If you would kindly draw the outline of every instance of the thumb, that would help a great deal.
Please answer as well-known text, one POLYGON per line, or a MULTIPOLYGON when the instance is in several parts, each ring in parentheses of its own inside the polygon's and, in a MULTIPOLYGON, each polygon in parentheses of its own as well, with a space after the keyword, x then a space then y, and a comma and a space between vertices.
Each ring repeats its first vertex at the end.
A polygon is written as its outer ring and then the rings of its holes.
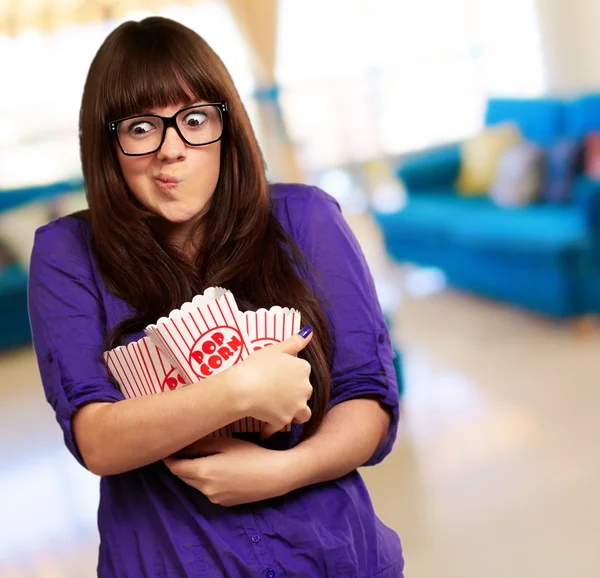
POLYGON ((280 431, 284 426, 276 426, 267 422, 263 427, 261 431, 260 436, 261 441, 268 439, 274 434, 280 431))
POLYGON ((313 335, 313 328, 309 325, 300 330, 301 331, 279 344, 280 350, 291 355, 295 355, 304 349, 310 342, 313 335))

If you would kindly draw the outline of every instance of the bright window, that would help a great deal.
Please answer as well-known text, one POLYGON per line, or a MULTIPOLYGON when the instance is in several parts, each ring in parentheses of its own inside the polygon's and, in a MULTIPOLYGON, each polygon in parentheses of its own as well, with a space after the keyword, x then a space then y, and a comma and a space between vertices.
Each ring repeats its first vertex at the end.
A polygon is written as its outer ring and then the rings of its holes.
POLYGON ((300 152, 301 160, 307 168, 318 169, 395 154, 465 137, 480 128, 487 96, 498 94, 517 96, 542 94, 544 86, 540 44, 533 0, 331 0, 281 0, 277 76, 284 89, 282 100, 289 131, 300 152))
MULTIPOLYGON (((391 155, 461 138, 479 128, 488 94, 536 96, 544 91, 544 82, 534 0, 292 0, 280 0, 277 78, 281 86, 284 117, 304 168, 315 170, 391 155)), ((53 181, 80 172, 77 127, 81 95, 89 64, 104 38, 120 21, 85 25, 68 25, 50 34, 27 30, 17 38, 0 37, 0 78, 11 80, 0 94, 0 105, 4 113, 0 142, 0 188, 53 181)), ((256 104, 250 97, 254 86, 247 48, 227 7, 217 0, 203 0, 195 6, 169 6, 154 13, 177 19, 199 32, 220 55, 230 72, 253 120, 257 121, 256 104)), ((131 13, 127 19, 139 19, 150 14, 147 10, 131 13)), ((254 123, 260 138, 260 123, 254 123)))

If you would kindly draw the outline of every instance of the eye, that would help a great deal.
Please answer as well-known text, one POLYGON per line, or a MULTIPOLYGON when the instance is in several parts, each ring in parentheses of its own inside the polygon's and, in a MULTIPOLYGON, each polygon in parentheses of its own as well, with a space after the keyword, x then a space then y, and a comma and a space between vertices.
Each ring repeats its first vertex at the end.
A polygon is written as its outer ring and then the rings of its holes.
POLYGON ((183 121, 184 125, 189 128, 195 129, 200 128, 206 123, 208 116, 205 112, 197 110, 190 112, 184 116, 183 121))
POLYGON ((136 121, 132 121, 127 127, 127 133, 132 136, 139 138, 144 137, 156 129, 156 127, 153 123, 148 120, 138 120, 136 121))

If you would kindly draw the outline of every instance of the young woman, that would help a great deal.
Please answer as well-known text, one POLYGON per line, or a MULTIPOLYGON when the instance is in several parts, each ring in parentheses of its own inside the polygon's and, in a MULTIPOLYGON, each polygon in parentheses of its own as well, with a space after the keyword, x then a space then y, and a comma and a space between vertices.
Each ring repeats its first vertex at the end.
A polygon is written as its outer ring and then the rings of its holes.
POLYGON ((178 577, 324 577, 399 578, 404 564, 398 536, 378 520, 357 467, 379 463, 390 451, 397 431, 398 397, 389 336, 365 260, 334 199, 315 187, 267 183, 261 153, 240 98, 223 63, 200 36, 180 24, 157 17, 123 24, 109 35, 91 64, 83 95, 80 120, 80 146, 89 210, 51 222, 36 232, 30 275, 30 314, 36 352, 46 395, 63 430, 67 446, 80 463, 101 477, 99 576, 106 578, 178 577), (283 305, 298 308, 308 326, 293 338, 255 353, 241 364, 179 390, 125 400, 102 362, 103 351, 143 337, 142 329, 210 286, 230 288, 242 309, 283 305), (262 438, 203 439, 207 434, 247 415, 268 422, 262 438), (292 433, 274 433, 293 421, 292 433))

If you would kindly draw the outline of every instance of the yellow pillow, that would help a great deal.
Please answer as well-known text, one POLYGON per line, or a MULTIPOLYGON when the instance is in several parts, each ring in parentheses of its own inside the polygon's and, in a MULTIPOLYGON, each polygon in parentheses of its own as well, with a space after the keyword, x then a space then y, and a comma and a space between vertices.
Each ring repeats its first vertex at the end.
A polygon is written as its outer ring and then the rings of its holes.
POLYGON ((464 196, 474 196, 485 195, 494 181, 500 159, 505 151, 519 142, 522 136, 517 126, 513 123, 503 123, 491 127, 487 127, 484 131, 464 141, 461 147, 462 158, 460 171, 457 183, 458 192, 464 196))

